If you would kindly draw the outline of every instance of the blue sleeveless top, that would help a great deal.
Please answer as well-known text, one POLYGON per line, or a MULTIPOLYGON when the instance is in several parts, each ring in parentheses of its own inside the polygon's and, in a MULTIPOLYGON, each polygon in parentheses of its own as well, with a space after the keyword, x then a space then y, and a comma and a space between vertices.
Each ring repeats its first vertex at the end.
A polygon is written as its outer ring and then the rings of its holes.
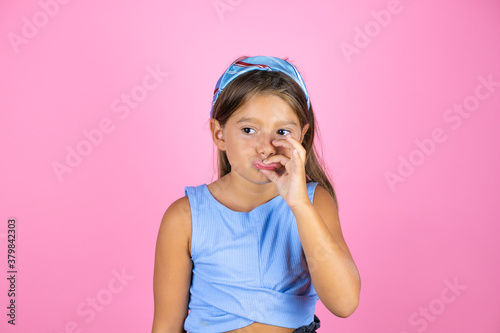
MULTIPOLYGON (((184 324, 184 329, 191 333, 215 333, 228 331, 247 326, 255 322, 290 328, 297 328, 304 325, 308 325, 313 321, 315 308, 318 297, 313 287, 298 232, 295 217, 284 199, 279 195, 249 212, 237 212, 228 208, 216 200, 209 191, 206 184, 195 187, 185 186, 185 193, 188 197, 191 208, 192 226, 191 258, 193 263, 192 278, 190 289, 189 312, 184 324)), ((309 182, 306 189, 312 203, 317 182, 309 182)))

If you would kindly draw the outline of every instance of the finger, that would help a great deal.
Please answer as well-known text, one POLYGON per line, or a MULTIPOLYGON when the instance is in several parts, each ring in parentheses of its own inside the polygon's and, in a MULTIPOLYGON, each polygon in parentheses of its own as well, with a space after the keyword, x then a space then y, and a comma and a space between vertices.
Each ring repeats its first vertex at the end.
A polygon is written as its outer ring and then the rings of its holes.
POLYGON ((281 146, 285 148, 287 148, 287 157, 291 158, 292 154, 291 150, 294 149, 298 149, 300 154, 305 157, 305 148, 295 139, 289 134, 287 134, 285 140, 282 139, 274 140, 272 144, 278 147, 281 146))
POLYGON ((280 154, 278 155, 274 155, 270 157, 269 157, 263 161, 264 164, 275 163, 279 163, 284 166, 290 159, 289 157, 280 154))
POLYGON ((297 149, 293 149, 292 151, 292 155, 295 163, 297 167, 297 168, 302 169, 304 166, 304 162, 302 157, 297 149))
MULTIPOLYGON (((290 135, 286 135, 287 143, 289 143, 294 147, 292 148, 298 150, 299 156, 303 159, 301 160, 305 160, 306 155, 306 151, 302 144, 300 143, 294 138, 290 135)), ((294 152, 290 153, 293 154, 293 153, 294 152)))
POLYGON ((298 141, 289 134, 287 134, 284 139, 278 139, 273 141, 273 144, 276 146, 280 146, 291 149, 296 148, 301 145, 298 141))
POLYGON ((294 137, 289 134, 288 133, 285 137, 286 142, 290 143, 292 146, 294 148, 300 151, 299 149, 304 149, 300 143, 294 137))
POLYGON ((292 155, 289 163, 288 162, 285 166, 286 171, 291 174, 298 173, 302 173, 304 163, 303 162, 300 156, 300 155, 296 149, 292 149, 291 152, 292 155))
MULTIPOLYGON (((298 150, 299 152, 299 154, 305 153, 305 149, 299 141, 298 141, 289 134, 287 134, 284 141, 287 145, 286 146, 291 149, 294 148, 298 150)), ((284 146, 285 146, 285 144, 281 144, 284 146)))
POLYGON ((292 148, 294 147, 292 143, 289 142, 285 139, 275 139, 277 140, 273 140, 273 145, 277 146, 281 146, 287 148, 292 148))
POLYGON ((260 172, 264 174, 269 180, 275 184, 276 184, 280 177, 279 176, 277 172, 272 170, 268 170, 260 169, 260 172))

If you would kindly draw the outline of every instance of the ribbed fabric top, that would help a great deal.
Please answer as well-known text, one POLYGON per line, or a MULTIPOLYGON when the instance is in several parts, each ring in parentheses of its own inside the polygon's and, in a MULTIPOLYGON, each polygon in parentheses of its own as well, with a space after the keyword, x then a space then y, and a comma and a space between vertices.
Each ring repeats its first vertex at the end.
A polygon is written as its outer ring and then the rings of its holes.
MULTIPOLYGON (((295 217, 284 199, 279 195, 249 212, 236 212, 223 205, 212 196, 206 184, 195 187, 184 187, 191 206, 192 228, 191 256, 193 265, 189 305, 190 312, 185 320, 184 329, 191 333, 201 332, 208 333, 224 332, 247 326, 254 322, 290 328, 297 328, 304 325, 308 325, 313 321, 315 308, 318 297, 312 284, 297 228, 295 217)), ((317 182, 309 182, 307 186, 308 195, 312 203, 317 182)))

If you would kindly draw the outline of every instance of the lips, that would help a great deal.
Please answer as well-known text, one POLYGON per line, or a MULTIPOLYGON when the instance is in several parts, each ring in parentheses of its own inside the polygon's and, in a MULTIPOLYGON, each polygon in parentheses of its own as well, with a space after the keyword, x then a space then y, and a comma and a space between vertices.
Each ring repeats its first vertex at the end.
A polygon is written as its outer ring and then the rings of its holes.
POLYGON ((256 161, 255 160, 254 165, 257 169, 270 170, 275 170, 282 166, 281 165, 280 163, 273 163, 265 164, 260 161, 256 161))

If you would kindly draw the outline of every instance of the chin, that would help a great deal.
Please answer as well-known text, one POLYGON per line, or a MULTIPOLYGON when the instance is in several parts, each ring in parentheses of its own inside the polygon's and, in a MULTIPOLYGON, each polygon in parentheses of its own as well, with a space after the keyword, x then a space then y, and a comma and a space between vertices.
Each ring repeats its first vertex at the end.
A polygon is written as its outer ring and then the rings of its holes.
POLYGON ((260 176, 259 175, 258 180, 253 181, 258 184, 266 184, 271 183, 271 180, 270 180, 263 174, 259 171, 256 172, 258 172, 260 176))
POLYGON ((260 178, 259 176, 258 179, 254 181, 255 183, 262 184, 267 184, 271 182, 271 180, 270 180, 263 174, 262 173, 260 178))

